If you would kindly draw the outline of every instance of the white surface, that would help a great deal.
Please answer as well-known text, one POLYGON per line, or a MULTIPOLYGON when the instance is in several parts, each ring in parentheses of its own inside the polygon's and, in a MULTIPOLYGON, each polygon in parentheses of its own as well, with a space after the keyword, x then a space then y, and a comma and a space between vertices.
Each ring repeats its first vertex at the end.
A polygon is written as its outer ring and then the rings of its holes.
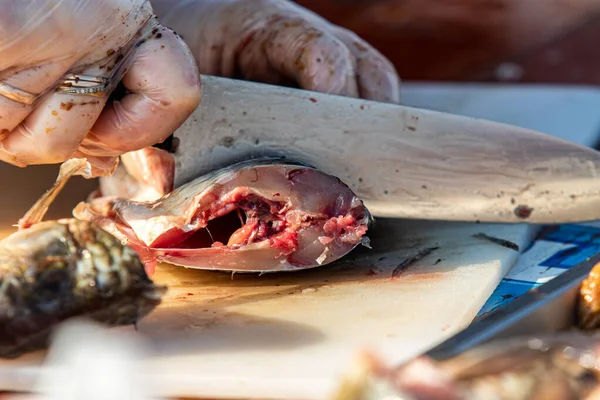
POLYGON ((175 299, 143 321, 138 329, 155 337, 172 337, 173 332, 183 333, 188 338, 179 342, 177 353, 153 361, 152 368, 166 395, 178 390, 180 395, 200 394, 210 398, 247 397, 269 399, 322 399, 334 389, 339 377, 359 350, 372 348, 392 362, 400 362, 431 347, 468 325, 519 255, 516 251, 473 237, 480 232, 514 242, 522 248, 529 243, 531 230, 515 225, 497 226, 416 221, 379 221, 378 236, 373 237, 374 251, 362 250, 340 264, 302 273, 255 276, 203 274, 170 268, 166 282, 190 282, 193 276, 197 280, 194 286, 174 286, 168 297, 175 299), (427 247, 440 247, 421 260, 411 265, 396 279, 391 279, 392 271, 406 259, 427 247), (176 382, 161 381, 160 376, 165 373, 178 377, 176 382))
MULTIPOLYGON (((175 338, 177 334, 186 336, 185 340, 177 341, 177 348, 163 348, 163 357, 151 360, 146 366, 153 382, 165 394, 193 395, 212 398, 323 399, 335 389, 340 375, 360 349, 366 347, 374 349, 391 361, 398 362, 427 350, 468 325, 503 277, 518 259, 516 251, 473 237, 478 232, 517 243, 522 248, 529 244, 535 228, 519 225, 494 225, 407 221, 379 221, 373 251, 361 250, 342 263, 301 273, 254 276, 235 275, 185 270, 173 267, 161 269, 159 276, 171 286, 166 303, 140 324, 140 330, 156 337, 175 338), (428 256, 410 266, 395 280, 390 279, 391 271, 406 258, 427 247, 440 247, 428 256)), ((595 92, 558 94, 545 90, 536 93, 520 90, 467 88, 445 86, 438 91, 429 86, 406 85, 402 96, 409 105, 428 104, 435 109, 473 116, 481 116, 552 133, 587 145, 600 126, 600 98, 595 92), (598 113, 579 114, 582 107, 597 109, 598 113), (577 128, 565 133, 570 121, 577 128), (553 108, 538 108, 540 101, 553 108)), ((0 388, 26 384, 15 378, 15 368, 5 375, 0 368, 0 388)))

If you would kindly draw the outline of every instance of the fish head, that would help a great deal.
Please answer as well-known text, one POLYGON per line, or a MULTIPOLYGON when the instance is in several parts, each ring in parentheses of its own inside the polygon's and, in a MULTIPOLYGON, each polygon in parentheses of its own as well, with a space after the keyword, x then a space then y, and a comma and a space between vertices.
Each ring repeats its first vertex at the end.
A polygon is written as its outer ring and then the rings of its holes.
POLYGON ((0 243, 0 262, 2 266, 0 292, 0 320, 8 318, 18 331, 20 322, 44 325, 61 321, 72 316, 87 314, 97 321, 111 325, 133 324, 148 313, 159 304, 166 288, 155 284, 149 279, 137 254, 113 236, 91 223, 74 219, 43 222, 13 234, 0 243))

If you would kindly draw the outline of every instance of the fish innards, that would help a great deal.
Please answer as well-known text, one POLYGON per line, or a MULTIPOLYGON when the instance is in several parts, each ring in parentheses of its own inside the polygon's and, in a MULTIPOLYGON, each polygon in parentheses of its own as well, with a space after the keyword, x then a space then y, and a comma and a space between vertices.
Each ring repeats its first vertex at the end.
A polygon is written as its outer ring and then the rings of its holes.
POLYGON ((151 273, 156 262, 165 262, 190 268, 243 272, 270 272, 311 268, 328 264, 344 256, 361 244, 369 246, 366 234, 372 220, 370 213, 359 198, 339 179, 306 166, 276 159, 262 159, 242 162, 200 177, 165 195, 152 200, 136 201, 137 192, 129 195, 134 198, 126 199, 118 184, 103 184, 108 189, 88 201, 79 204, 74 211, 75 218, 97 223, 113 235, 125 241, 141 255, 151 273))

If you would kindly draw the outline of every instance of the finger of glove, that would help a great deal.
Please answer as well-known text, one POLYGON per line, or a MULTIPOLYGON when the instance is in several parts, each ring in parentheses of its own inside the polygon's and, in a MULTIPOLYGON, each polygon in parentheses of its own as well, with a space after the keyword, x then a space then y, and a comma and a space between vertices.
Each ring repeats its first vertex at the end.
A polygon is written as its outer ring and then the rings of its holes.
POLYGON ((353 97, 358 97, 358 90, 355 77, 355 60, 349 49, 331 33, 317 29, 310 23, 303 20, 283 19, 276 22, 268 24, 262 29, 248 36, 243 47, 238 53, 239 66, 245 76, 251 76, 257 80, 269 80, 273 70, 277 71, 282 75, 296 81, 302 89, 353 97), (265 66, 265 57, 271 68, 265 66))
POLYGON ((184 42, 172 30, 160 27, 155 31, 153 35, 138 47, 131 66, 123 78, 122 83, 131 93, 107 106, 92 129, 91 133, 85 138, 80 149, 83 153, 93 156, 119 155, 144 148, 163 141, 182 123, 188 118, 200 102, 201 90, 198 71, 193 57, 184 42))
MULTIPOLYGON (((43 93, 55 83, 69 68, 73 64, 73 59, 67 59, 56 62, 52 62, 26 69, 7 77, 1 81, 16 88, 36 95, 43 93)), ((31 112, 34 108, 35 104, 29 105, 23 104, 0 95, 0 132, 4 132, 4 135, 0 135, 0 139, 16 128, 31 112)))
POLYGON ((173 156, 167 151, 151 147, 132 152, 127 153, 121 156, 121 160, 122 164, 130 175, 137 180, 146 185, 153 187, 161 196, 167 194, 173 190, 175 172, 175 161, 173 156))
POLYGON ((400 103, 401 99, 400 92, 400 79, 395 68, 391 62, 378 51, 353 32, 337 26, 335 31, 337 36, 350 50, 356 59, 356 77, 358 84, 358 88, 360 97, 365 99, 391 103, 400 103))
POLYGON ((74 154, 82 140, 89 131, 100 114, 105 103, 106 99, 90 96, 76 96, 59 93, 52 93, 43 99, 22 123, 1 140, 0 158, 4 161, 21 167, 38 164, 51 164, 63 162, 74 154))
POLYGON ((111 48, 115 49, 134 37, 144 23, 152 14, 151 6, 147 0, 42 0, 14 1, 2 5, 0 16, 0 71, 25 69, 48 61, 74 57, 81 58, 83 65, 92 64, 106 56, 106 51, 111 48))

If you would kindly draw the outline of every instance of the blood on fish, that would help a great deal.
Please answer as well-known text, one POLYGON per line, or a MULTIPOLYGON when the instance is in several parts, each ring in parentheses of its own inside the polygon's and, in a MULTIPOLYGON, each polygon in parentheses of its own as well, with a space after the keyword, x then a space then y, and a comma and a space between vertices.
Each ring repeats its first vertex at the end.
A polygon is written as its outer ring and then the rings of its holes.
MULTIPOLYGON (((118 197, 118 193, 103 193, 103 197, 98 197, 79 204, 74 211, 76 218, 97 222, 114 235, 127 240, 145 262, 167 262, 192 268, 256 272, 301 269, 322 265, 325 253, 327 264, 340 258, 363 242, 372 216, 351 190, 338 179, 311 168, 289 162, 266 160, 249 160, 201 177, 154 201, 136 201, 118 197)), ((103 185, 112 189, 117 185, 103 185)))

